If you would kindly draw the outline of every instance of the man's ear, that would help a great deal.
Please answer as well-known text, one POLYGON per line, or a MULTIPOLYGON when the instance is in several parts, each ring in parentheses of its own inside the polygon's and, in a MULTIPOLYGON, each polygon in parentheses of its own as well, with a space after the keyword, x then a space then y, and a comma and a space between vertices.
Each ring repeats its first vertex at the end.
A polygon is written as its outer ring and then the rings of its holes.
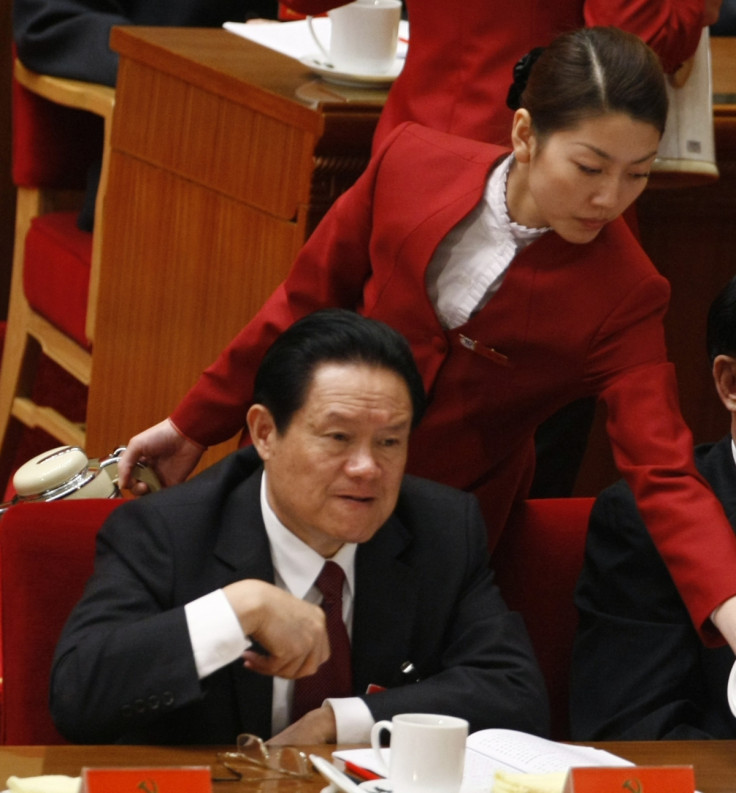
POLYGON ((719 396, 727 410, 733 414, 736 414, 736 358, 726 355, 718 355, 714 360, 712 370, 715 385, 719 396))
POLYGON ((270 458, 274 439, 277 432, 276 426, 271 412, 263 404, 254 404, 249 408, 246 419, 251 440, 261 458, 264 462, 270 458))
POLYGON ((522 108, 515 111, 512 124, 511 139, 513 149, 516 160, 521 163, 529 163, 535 146, 535 135, 532 126, 530 114, 526 109, 522 108))

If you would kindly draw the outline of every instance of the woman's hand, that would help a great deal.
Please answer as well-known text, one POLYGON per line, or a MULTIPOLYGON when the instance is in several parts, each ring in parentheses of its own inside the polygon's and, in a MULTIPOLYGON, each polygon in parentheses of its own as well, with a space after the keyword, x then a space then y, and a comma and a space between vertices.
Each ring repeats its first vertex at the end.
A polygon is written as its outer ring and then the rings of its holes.
POLYGON ((135 464, 140 461, 150 466, 158 477, 163 488, 184 481, 198 463, 205 449, 182 435, 169 418, 134 436, 128 443, 118 462, 118 480, 121 488, 130 490, 137 495, 148 493, 148 486, 141 482, 137 482, 135 476, 135 464))

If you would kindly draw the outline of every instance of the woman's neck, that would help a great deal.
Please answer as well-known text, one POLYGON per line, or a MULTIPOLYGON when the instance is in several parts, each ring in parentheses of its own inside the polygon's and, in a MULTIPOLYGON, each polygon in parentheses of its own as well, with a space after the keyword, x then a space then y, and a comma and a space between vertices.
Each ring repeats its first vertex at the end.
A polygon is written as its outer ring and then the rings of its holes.
POLYGON ((506 202, 509 219, 517 224, 531 228, 540 228, 546 226, 536 215, 534 202, 529 189, 528 178, 529 173, 528 164, 520 162, 514 159, 510 167, 507 181, 506 194, 506 202))

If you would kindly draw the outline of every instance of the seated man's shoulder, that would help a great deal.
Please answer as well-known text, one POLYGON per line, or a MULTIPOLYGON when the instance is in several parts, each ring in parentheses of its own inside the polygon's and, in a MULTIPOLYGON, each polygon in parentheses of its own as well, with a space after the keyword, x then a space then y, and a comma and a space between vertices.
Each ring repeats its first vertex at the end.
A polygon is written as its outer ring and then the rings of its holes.
POLYGON ((234 452, 185 482, 127 502, 112 513, 107 523, 114 525, 133 521, 161 526, 170 523, 177 523, 182 529, 189 525, 195 528, 203 523, 205 515, 219 512, 226 508, 232 498, 247 498, 249 493, 254 500, 258 497, 260 477, 255 482, 249 482, 252 476, 260 471, 262 463, 251 446, 234 452))
POLYGON ((410 525, 415 524, 425 529, 430 528, 437 532, 457 532, 459 524, 478 529, 484 526, 477 498, 472 494, 444 484, 418 477, 406 475, 403 481, 395 513, 402 521, 410 525))

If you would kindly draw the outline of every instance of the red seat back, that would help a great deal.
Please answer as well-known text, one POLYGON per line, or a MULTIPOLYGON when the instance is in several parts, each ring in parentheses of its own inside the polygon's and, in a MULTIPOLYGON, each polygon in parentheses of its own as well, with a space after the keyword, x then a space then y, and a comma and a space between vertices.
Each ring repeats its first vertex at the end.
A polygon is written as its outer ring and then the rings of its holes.
POLYGON ((84 189, 87 171, 91 163, 100 157, 103 146, 103 122, 101 118, 90 113, 57 104, 30 92, 13 79, 12 90, 12 176, 16 186, 73 189, 84 189))
POLYGON ((527 500, 505 529, 493 554, 493 564, 501 591, 509 607, 523 615, 548 688, 552 719, 552 737, 558 740, 569 740, 569 679, 572 648, 578 617, 573 598, 575 586, 582 567, 589 514, 594 502, 593 497, 527 500))
POLYGON ((81 595, 85 584, 92 572, 96 534, 108 514, 122 502, 114 499, 86 499, 19 505, 10 508, 0 520, 0 602, 2 614, 2 650, 3 700, 1 709, 1 743, 14 745, 57 744, 65 742, 52 724, 48 703, 50 668, 55 647, 65 621, 81 595))

